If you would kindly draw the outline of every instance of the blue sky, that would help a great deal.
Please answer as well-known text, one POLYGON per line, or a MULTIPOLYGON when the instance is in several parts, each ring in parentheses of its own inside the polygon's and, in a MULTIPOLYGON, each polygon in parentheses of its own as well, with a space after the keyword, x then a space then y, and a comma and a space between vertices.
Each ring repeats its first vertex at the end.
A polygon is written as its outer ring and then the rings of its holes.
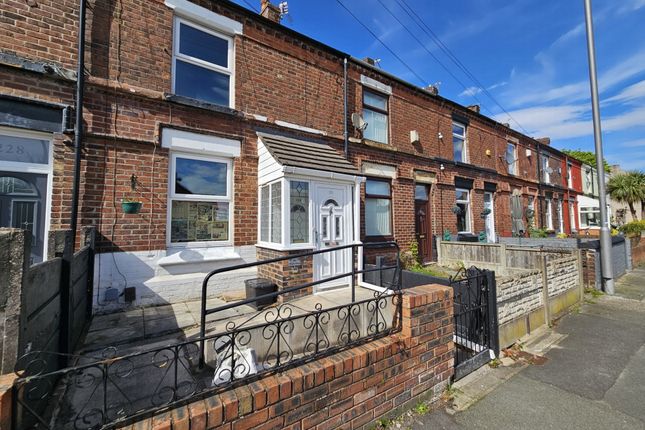
MULTIPOLYGON (((549 136, 556 148, 594 150, 588 77, 583 1, 541 0, 436 0, 432 1, 410 0, 289 0, 289 17, 283 21, 284 25, 357 57, 378 58, 383 69, 417 85, 439 84, 441 95, 465 105, 481 103, 483 113, 535 137, 549 136), (427 25, 474 76, 475 81, 461 71, 433 41, 401 7, 405 3, 427 25), (409 67, 405 66, 352 18, 339 1, 349 9, 391 48, 409 67), (502 107, 494 102, 488 92, 502 107)), ((625 169, 645 169, 645 0, 593 0, 605 158, 611 163, 618 163, 625 169)), ((246 7, 259 7, 260 0, 235 0, 246 7)))

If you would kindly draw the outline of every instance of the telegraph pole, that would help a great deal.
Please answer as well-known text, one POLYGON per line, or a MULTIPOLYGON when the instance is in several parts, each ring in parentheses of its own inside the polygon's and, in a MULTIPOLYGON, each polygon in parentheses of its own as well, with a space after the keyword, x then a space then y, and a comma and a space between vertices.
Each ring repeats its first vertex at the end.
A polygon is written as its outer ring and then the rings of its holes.
POLYGON ((605 187, 605 173, 603 159, 602 136, 600 115, 595 55, 595 48, 593 28, 591 0, 584 0, 588 58, 593 119, 594 135, 599 197, 600 203, 600 211, 601 225, 600 234, 601 256, 601 267, 604 290, 607 294, 614 295, 614 287, 613 272, 611 262, 612 241, 607 210, 607 201, 605 187))

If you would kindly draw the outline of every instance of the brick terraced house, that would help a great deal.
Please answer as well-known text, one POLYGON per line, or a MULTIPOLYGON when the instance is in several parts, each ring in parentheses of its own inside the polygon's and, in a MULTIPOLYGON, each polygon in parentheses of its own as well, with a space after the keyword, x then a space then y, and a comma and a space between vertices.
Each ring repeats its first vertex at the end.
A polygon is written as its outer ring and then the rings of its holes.
MULTIPOLYGON (((437 94, 435 89, 417 87, 362 61, 280 25, 277 7, 263 0, 261 16, 225 0, 89 0, 85 30, 85 81, 78 226, 95 225, 99 233, 95 283, 95 308, 102 310, 124 306, 123 288, 136 287, 136 305, 198 298, 203 275, 213 268, 301 251, 359 242, 394 240, 405 250, 416 240, 423 262, 435 260, 435 238, 475 235, 481 240, 495 241, 498 236, 525 235, 531 224, 567 234, 577 227, 576 202, 581 187, 568 182, 571 159, 545 142, 535 140, 481 114, 478 106, 464 107, 437 94), (124 213, 123 200, 141 201, 139 213, 124 213)), ((0 224, 29 229, 33 235, 33 261, 46 259, 48 231, 70 226, 74 161, 74 115, 79 15, 77 0, 4 1, 0 47, 0 224)), ((316 278, 344 272, 349 264, 344 253, 316 258, 306 276, 316 278)), ((232 288, 236 282, 227 282, 221 288, 232 288)))

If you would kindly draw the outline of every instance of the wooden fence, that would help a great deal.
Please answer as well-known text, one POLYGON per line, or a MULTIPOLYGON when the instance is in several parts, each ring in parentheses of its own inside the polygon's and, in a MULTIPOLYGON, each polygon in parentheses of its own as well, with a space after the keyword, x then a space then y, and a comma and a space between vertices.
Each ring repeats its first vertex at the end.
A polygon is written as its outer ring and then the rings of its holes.
POLYGON ((48 371, 56 370, 65 363, 64 355, 72 352, 79 343, 91 316, 95 229, 83 229, 82 248, 73 254, 68 230, 51 232, 49 239, 48 260, 29 267, 30 245, 29 235, 20 230, 4 229, 0 231, 0 246, 4 246, 11 263, 0 268, 0 280, 6 280, 4 293, 6 297, 3 319, 4 329, 1 354, 2 373, 9 373, 35 359, 48 371))

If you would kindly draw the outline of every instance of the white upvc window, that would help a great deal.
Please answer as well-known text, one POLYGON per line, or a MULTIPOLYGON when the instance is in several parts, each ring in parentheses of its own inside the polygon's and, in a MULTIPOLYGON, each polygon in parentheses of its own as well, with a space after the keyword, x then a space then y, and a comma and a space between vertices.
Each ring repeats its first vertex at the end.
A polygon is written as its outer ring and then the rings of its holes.
POLYGON ((599 227, 600 225, 600 211, 599 207, 580 207, 579 212, 580 210, 580 228, 599 227))
POLYGON ((570 231, 572 232, 577 229, 576 228, 576 224, 575 219, 576 219, 575 214, 575 206, 573 202, 569 202, 569 207, 570 227, 570 231))
POLYGON ((458 122, 453 121, 452 126, 453 145, 454 161, 466 163, 467 161, 467 152, 466 129, 466 125, 458 122))
POLYGON ((457 188, 456 191, 456 201, 455 206, 460 209, 456 212, 457 222, 457 231, 460 233, 468 233, 472 231, 471 225, 470 194, 470 190, 457 188))
POLYGON ((373 141, 386 144, 388 143, 388 96, 383 94, 365 89, 363 89, 363 115, 367 125, 363 133, 364 138, 373 141))
POLYGON ((173 43, 172 84, 172 92, 177 95, 228 107, 234 108, 234 39, 228 35, 194 23, 179 17, 175 17, 173 43))
POLYGON ((571 163, 567 163, 567 180, 568 188, 572 189, 573 187, 572 169, 572 165, 571 163))
POLYGON ((546 199, 546 210, 545 208, 546 216, 546 226, 547 230, 552 230, 554 229, 553 218, 552 207, 552 203, 551 199, 546 199))
POLYGON ((311 227, 312 223, 311 214, 310 183, 305 180, 293 179, 281 179, 259 186, 259 244, 276 245, 282 248, 292 248, 296 249, 311 246, 311 227))
POLYGON ((508 141, 506 152, 506 158, 508 169, 508 173, 514 175, 518 175, 518 168, 517 145, 508 141))
POLYGON ((542 155, 542 167, 543 181, 546 185, 550 183, 550 174, 549 159, 548 155, 542 155))
POLYGON ((564 226, 563 201, 559 198, 557 205, 558 226, 558 233, 564 233, 564 226))
POLYGON ((169 179, 169 210, 170 227, 169 240, 170 244, 178 244, 231 245, 232 239, 232 159, 197 155, 188 153, 172 152, 169 179))

